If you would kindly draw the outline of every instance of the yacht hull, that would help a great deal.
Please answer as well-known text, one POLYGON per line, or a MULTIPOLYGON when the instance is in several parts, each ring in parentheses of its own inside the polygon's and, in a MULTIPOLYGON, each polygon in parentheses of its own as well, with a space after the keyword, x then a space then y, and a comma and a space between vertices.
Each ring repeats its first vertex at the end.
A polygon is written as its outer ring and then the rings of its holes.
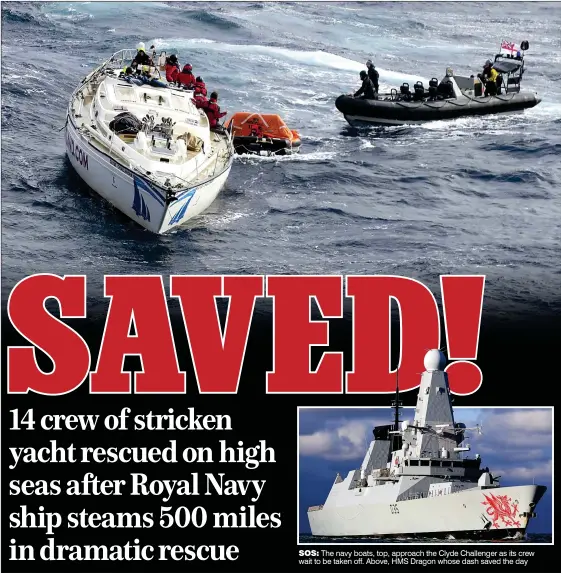
POLYGON ((309 508, 308 515, 312 535, 325 537, 415 535, 451 535, 457 537, 480 538, 502 538, 525 532, 536 505, 546 490, 545 486, 531 485, 482 489, 476 487, 466 491, 433 497, 394 502, 399 485, 349 490, 344 481, 334 486, 325 504, 321 508, 309 508))
POLYGON ((127 168, 92 145, 88 137, 81 134, 69 115, 66 126, 66 153, 73 167, 82 180, 93 190, 117 209, 144 228, 154 233, 161 234, 166 233, 199 215, 212 204, 226 183, 233 161, 233 156, 211 177, 196 186, 174 191, 174 200, 167 196, 166 190, 150 182, 127 168))

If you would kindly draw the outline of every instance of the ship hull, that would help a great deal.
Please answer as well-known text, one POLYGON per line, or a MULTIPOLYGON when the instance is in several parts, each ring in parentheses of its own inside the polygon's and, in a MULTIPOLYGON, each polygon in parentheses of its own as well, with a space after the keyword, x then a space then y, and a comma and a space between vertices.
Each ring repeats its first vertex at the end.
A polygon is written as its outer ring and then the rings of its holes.
POLYGON ((97 149, 78 130, 69 115, 66 126, 66 152, 72 166, 79 176, 91 189, 132 220, 153 233, 164 234, 200 215, 212 204, 226 184, 233 162, 233 154, 223 168, 214 175, 190 188, 176 190, 174 202, 166 201, 166 190, 152 184, 97 149))
MULTIPOLYGON (((547 489, 543 486, 530 485, 482 489, 478 488, 442 496, 383 503, 374 496, 353 494, 333 497, 331 504, 329 498, 321 509, 309 510, 308 514, 312 535, 325 537, 414 535, 429 536, 452 535, 456 537, 483 538, 503 538, 525 532, 536 505, 547 489)), ((363 488, 364 493, 375 488, 363 488)))

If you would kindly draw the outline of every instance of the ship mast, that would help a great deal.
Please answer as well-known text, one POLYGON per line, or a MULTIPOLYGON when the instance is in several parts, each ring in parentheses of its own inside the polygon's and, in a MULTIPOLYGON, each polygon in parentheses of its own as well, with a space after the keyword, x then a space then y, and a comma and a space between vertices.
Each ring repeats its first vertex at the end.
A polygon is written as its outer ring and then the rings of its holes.
POLYGON ((402 444, 402 437, 399 431, 400 417, 400 412, 402 408, 402 403, 399 399, 399 375, 398 377, 399 367, 396 371, 396 388, 395 399, 392 403, 392 407, 394 410, 394 420, 393 429, 395 433, 392 434, 392 444, 391 451, 401 450, 402 444))

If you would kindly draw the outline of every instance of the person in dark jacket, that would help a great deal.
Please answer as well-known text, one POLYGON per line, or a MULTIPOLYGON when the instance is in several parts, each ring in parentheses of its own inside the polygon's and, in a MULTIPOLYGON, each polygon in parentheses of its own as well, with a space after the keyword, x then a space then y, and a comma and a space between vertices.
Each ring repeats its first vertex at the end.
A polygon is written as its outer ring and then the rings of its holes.
POLYGON ((165 69, 166 73, 166 79, 169 83, 173 83, 177 82, 177 77, 180 71, 180 67, 178 62, 177 55, 173 54, 167 60, 165 69))
POLYGON ((373 64, 372 60, 368 60, 366 63, 368 74, 368 76, 372 82, 374 89, 376 93, 379 91, 379 74, 374 65, 373 64))
POLYGON ((121 73, 119 77, 131 84, 138 85, 142 85, 145 83, 139 77, 135 75, 132 67, 128 65, 121 73))
POLYGON ((195 85, 196 79, 192 72, 192 64, 185 64, 182 71, 177 75, 177 80, 184 88, 191 89, 195 85))
POLYGON ((140 42, 137 47, 137 53, 131 63, 131 68, 136 68, 140 65, 147 65, 152 66, 153 64, 152 60, 146 52, 145 46, 143 42, 140 42))
POLYGON ((218 96, 217 92, 212 92, 209 100, 204 108, 203 108, 208 118, 210 127, 212 129, 218 127, 218 120, 227 115, 227 112, 221 112, 220 108, 217 103, 218 96))
POLYGON ((367 72, 363 70, 360 73, 360 77, 362 81, 362 85, 356 93, 354 93, 354 97, 358 97, 360 96, 364 99, 375 99, 375 91, 372 82, 368 76, 367 72))

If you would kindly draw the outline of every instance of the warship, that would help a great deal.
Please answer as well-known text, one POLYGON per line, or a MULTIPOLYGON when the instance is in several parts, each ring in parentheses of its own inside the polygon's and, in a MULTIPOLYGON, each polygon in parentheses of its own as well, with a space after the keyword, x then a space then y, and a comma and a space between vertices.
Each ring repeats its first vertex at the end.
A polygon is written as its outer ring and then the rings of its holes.
POLYGON ((345 479, 338 473, 324 504, 307 508, 312 536, 333 537, 379 537, 406 536, 439 537, 459 539, 494 539, 523 537, 531 519, 536 517, 535 508, 547 489, 544 485, 500 486, 499 477, 493 476, 488 467, 482 468, 481 456, 468 457, 471 447, 465 442, 467 430, 481 432, 481 427, 467 428, 465 424, 455 422, 444 354, 438 350, 431 350, 426 354, 413 423, 400 420, 399 385, 396 381, 393 424, 374 427, 372 439, 360 468, 349 472, 345 479))

